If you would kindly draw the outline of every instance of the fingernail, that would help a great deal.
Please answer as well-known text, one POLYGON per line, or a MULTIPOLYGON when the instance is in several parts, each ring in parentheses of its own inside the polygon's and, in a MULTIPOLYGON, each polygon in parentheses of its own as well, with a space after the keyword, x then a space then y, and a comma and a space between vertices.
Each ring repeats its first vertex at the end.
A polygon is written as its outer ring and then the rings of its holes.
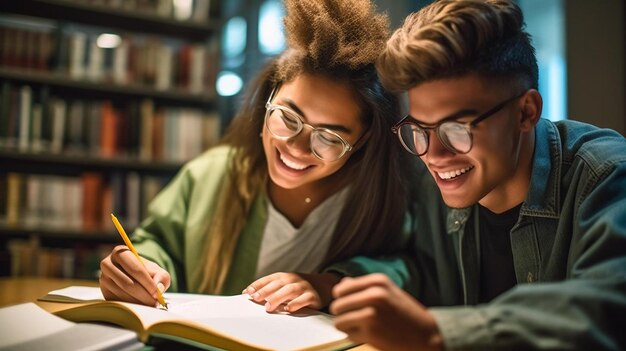
POLYGON ((257 300, 258 299, 260 298, 260 294, 257 292, 251 295, 253 299, 257 300))
POLYGON ((159 282, 157 285, 157 289, 162 293, 164 292, 165 288, 163 284, 159 282))
POLYGON ((266 302, 265 307, 266 311, 269 311, 271 309, 271 305, 270 302, 266 302))

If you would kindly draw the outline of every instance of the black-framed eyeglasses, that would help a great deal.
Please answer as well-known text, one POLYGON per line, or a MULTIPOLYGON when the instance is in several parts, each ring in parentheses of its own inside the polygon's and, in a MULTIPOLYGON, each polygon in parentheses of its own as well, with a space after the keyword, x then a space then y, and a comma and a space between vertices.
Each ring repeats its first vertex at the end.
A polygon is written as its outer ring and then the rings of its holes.
POLYGON ((271 93, 266 103, 265 126, 272 136, 281 140, 286 140, 294 137, 301 133, 305 126, 311 129, 310 138, 310 148, 313 154, 319 159, 326 162, 336 161, 353 149, 353 145, 349 143, 338 134, 330 129, 324 128, 316 127, 304 122, 303 118, 300 114, 289 107, 271 103, 272 99, 277 88, 274 88, 271 93))
POLYGON ((432 127, 425 127, 421 125, 411 116, 407 115, 403 118, 391 128, 392 132, 398 135, 400 142, 407 151, 415 155, 420 156, 424 155, 428 151, 429 143, 429 131, 433 130, 445 148, 455 153, 465 154, 469 152, 473 145, 471 129, 484 120, 498 112, 507 104, 522 96, 525 92, 506 99, 492 108, 468 122, 458 122, 456 119, 460 118, 459 114, 452 115, 442 120, 432 127))

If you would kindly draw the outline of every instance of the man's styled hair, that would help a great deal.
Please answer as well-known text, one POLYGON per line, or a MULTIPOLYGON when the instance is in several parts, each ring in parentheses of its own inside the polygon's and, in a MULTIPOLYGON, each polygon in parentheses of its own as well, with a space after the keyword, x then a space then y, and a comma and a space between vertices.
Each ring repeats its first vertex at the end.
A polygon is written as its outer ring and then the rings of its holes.
POLYGON ((349 176, 350 190, 334 231, 332 241, 322 266, 357 255, 380 255, 393 252, 399 248, 398 236, 402 231, 406 202, 408 155, 394 139, 390 129, 400 114, 400 104, 397 96, 385 90, 376 72, 375 63, 382 50, 390 32, 387 16, 376 12, 371 0, 284 0, 287 14, 284 20, 288 48, 278 58, 271 60, 249 85, 239 111, 226 132, 222 142, 232 147, 233 152, 228 175, 222 188, 216 213, 208 221, 205 263, 194 274, 202 276, 200 285, 188 289, 216 294, 223 293, 240 233, 247 223, 248 215, 259 193, 264 192, 268 176, 267 163, 260 134, 264 127, 265 104, 273 88, 302 74, 323 76, 338 82, 346 83, 352 90, 360 108, 360 117, 367 134, 363 145, 353 152, 343 168, 349 176))
POLYGON ((407 90, 426 81, 463 76, 472 73, 488 78, 512 80, 518 84, 520 89, 538 88, 538 68, 534 49, 531 43, 530 35, 526 32, 522 11, 515 2, 507 0, 443 0, 438 1, 407 17, 402 27, 396 31, 388 41, 386 48, 377 62, 377 69, 385 87, 395 91, 407 90))

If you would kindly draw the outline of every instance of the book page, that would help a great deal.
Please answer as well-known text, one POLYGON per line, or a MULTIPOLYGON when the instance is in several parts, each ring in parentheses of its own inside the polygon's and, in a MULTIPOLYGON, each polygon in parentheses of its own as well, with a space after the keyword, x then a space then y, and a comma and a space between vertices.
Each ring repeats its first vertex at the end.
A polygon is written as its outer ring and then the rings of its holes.
POLYGON ((2 328, 0 328, 0 348, 5 348, 22 343, 30 339, 40 338, 72 327, 75 324, 50 314, 33 303, 25 303, 0 309, 0 321, 2 328), (35 322, 38 328, 31 327, 35 322))
POLYGON ((261 347, 280 350, 290 350, 299 349, 346 339, 348 335, 334 328, 332 317, 321 312, 309 309, 294 314, 284 313, 267 313, 264 306, 249 300, 248 295, 222 296, 208 296, 198 295, 193 299, 183 303, 174 296, 170 304, 169 312, 182 318, 195 321, 214 330, 238 340, 261 347))
POLYGON ((44 301, 59 302, 86 302, 90 301, 105 300, 99 288, 97 287, 75 286, 70 286, 68 287, 51 291, 45 296, 39 299, 44 301))
POLYGON ((102 350, 106 349, 125 350, 140 350, 144 345, 138 341, 137 334, 131 331, 115 327, 89 323, 82 323, 78 324, 68 321, 49 313, 34 303, 26 303, 0 309, 0 350, 90 350, 102 350))

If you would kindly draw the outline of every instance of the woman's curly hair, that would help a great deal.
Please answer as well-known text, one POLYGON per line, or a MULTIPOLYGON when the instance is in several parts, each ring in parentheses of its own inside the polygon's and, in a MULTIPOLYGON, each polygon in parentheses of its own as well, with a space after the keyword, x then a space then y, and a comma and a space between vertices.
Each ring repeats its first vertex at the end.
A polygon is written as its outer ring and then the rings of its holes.
POLYGON ((384 14, 376 13, 373 4, 367 0, 284 0, 285 6, 287 12, 284 21, 288 49, 281 56, 278 62, 277 78, 282 81, 287 80, 299 73, 306 72, 325 72, 333 74, 351 71, 358 71, 374 63, 381 52, 390 33, 388 17, 384 14))

